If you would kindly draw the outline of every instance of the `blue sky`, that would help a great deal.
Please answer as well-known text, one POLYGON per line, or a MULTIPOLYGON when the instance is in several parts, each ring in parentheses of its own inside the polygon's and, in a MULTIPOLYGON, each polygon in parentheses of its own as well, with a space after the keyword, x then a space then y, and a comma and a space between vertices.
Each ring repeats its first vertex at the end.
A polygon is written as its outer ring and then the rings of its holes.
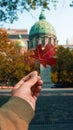
MULTIPOLYGON (((71 3, 71 0, 58 0, 60 1, 57 6, 57 9, 56 10, 52 9, 51 11, 45 10, 45 12, 46 20, 51 23, 54 27, 56 31, 57 37, 58 41, 59 39, 59 44, 64 44, 66 43, 66 39, 69 37, 72 37, 73 35, 73 7, 69 7, 69 3, 71 3)), ((19 14, 19 20, 14 22, 13 24, 4 24, 4 27, 8 28, 12 28, 10 29, 15 28, 28 29, 28 34, 29 32, 29 31, 32 25, 39 20, 39 16, 41 11, 41 8, 36 9, 38 10, 32 11, 31 9, 30 13, 26 11, 25 10, 23 14, 19 14)))

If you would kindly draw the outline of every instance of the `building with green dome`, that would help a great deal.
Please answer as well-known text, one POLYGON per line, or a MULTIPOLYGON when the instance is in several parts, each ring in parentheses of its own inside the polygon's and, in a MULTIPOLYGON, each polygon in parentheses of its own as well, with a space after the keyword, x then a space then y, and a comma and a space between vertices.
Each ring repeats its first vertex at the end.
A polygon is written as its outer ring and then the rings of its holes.
POLYGON ((56 43, 56 33, 54 28, 50 23, 46 21, 46 18, 43 10, 42 9, 40 16, 39 17, 39 21, 34 24, 31 28, 29 32, 29 40, 28 49, 36 48, 38 44, 42 44, 43 46, 43 47, 47 44, 51 44, 55 45, 56 43))
MULTIPOLYGON (((37 44, 42 44, 43 49, 44 48, 46 44, 54 44, 52 45, 56 46, 56 33, 54 28, 50 23, 46 21, 46 18, 43 10, 42 9, 40 16, 39 17, 39 21, 34 24, 31 28, 29 34, 29 38, 28 49, 34 49, 39 45, 37 44)), ((51 73, 50 69, 51 71, 49 64, 45 69, 40 63, 40 74, 42 79, 44 83, 43 85, 43 89, 48 88, 50 88, 54 85, 51 80, 51 73)))
POLYGON ((18 35, 18 39, 16 43, 15 42, 15 47, 20 48, 18 49, 19 53, 20 53, 24 55, 24 52, 28 51, 27 50, 26 41, 23 41, 22 36, 20 35, 18 35))

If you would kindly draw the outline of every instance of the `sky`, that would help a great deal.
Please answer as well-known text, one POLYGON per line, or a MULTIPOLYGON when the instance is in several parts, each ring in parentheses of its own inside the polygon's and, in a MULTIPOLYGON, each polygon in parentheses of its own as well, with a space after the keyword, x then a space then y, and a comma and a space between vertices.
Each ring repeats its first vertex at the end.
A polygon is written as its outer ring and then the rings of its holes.
MULTIPOLYGON (((72 37, 73 37, 73 7, 69 7, 69 5, 71 2, 71 0, 58 0, 60 1, 57 6, 56 10, 53 9, 49 11, 50 10, 45 10, 44 12, 46 17, 46 21, 47 21, 52 24, 52 25, 54 28, 56 32, 57 39, 59 42, 59 44, 66 44, 66 42, 67 38, 72 37)), ((13 29, 13 28, 16 29, 14 28, 19 29, 26 29, 28 30, 28 34, 30 30, 33 25, 34 24, 39 20, 39 16, 41 12, 41 8, 40 7, 34 11, 32 10, 29 12, 25 11, 21 14, 19 14, 19 18, 17 22, 16 20, 13 24, 4 24, 4 26, 2 27, 13 29)))

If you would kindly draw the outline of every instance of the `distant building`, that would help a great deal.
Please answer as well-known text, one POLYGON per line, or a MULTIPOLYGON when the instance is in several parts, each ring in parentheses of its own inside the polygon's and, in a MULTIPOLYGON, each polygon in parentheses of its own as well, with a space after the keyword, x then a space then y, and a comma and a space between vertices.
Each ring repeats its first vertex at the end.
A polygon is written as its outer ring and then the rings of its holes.
POLYGON ((28 40, 28 30, 26 29, 7 29, 7 33, 9 34, 9 38, 13 40, 17 40, 19 35, 21 35, 23 40, 29 41, 28 40))
MULTIPOLYGON (((29 38, 28 49, 35 49, 40 43, 42 46, 43 49, 47 44, 51 44, 55 46, 53 47, 55 47, 57 43, 56 32, 54 28, 51 23, 47 22, 46 19, 45 14, 43 9, 40 14, 39 19, 37 22, 35 22, 34 26, 33 24, 29 32, 29 38)), ((51 73, 50 69, 51 71, 49 64, 45 69, 40 63, 40 73, 42 80, 43 78, 44 85, 43 83, 43 88, 49 88, 53 86, 53 84, 51 80, 51 73)))
POLYGON ((66 43, 67 44, 63 46, 66 48, 70 48, 68 49, 73 50, 73 36, 72 36, 68 38, 67 38, 66 43))
POLYGON ((46 17, 45 16, 44 11, 42 11, 39 17, 39 21, 34 24, 31 28, 29 34, 29 40, 28 49, 36 48, 38 45, 38 44, 42 44, 43 48, 46 44, 53 44, 55 46, 57 42, 56 37, 56 33, 54 28, 50 23, 46 21, 46 17))
POLYGON ((66 44, 62 46, 65 48, 70 48, 68 49, 73 50, 73 44, 71 45, 66 44))
POLYGON ((68 38, 67 37, 66 44, 71 45, 73 45, 73 36, 72 36, 68 38))
POLYGON ((7 33, 8 33, 10 39, 14 41, 18 41, 18 45, 16 46, 20 46, 23 50, 25 47, 26 51, 28 47, 28 30, 26 29, 7 29, 7 33))

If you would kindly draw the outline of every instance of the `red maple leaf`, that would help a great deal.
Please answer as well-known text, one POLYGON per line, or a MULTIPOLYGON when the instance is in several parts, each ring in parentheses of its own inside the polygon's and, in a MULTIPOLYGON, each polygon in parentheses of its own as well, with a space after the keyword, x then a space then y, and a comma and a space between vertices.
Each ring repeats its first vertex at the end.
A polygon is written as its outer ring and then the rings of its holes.
POLYGON ((46 65, 51 65, 52 66, 56 64, 56 58, 54 57, 56 54, 56 52, 53 45, 49 44, 46 45, 44 49, 43 49, 41 44, 40 43, 34 51, 34 53, 33 58, 38 59, 43 66, 46 67, 46 65))

